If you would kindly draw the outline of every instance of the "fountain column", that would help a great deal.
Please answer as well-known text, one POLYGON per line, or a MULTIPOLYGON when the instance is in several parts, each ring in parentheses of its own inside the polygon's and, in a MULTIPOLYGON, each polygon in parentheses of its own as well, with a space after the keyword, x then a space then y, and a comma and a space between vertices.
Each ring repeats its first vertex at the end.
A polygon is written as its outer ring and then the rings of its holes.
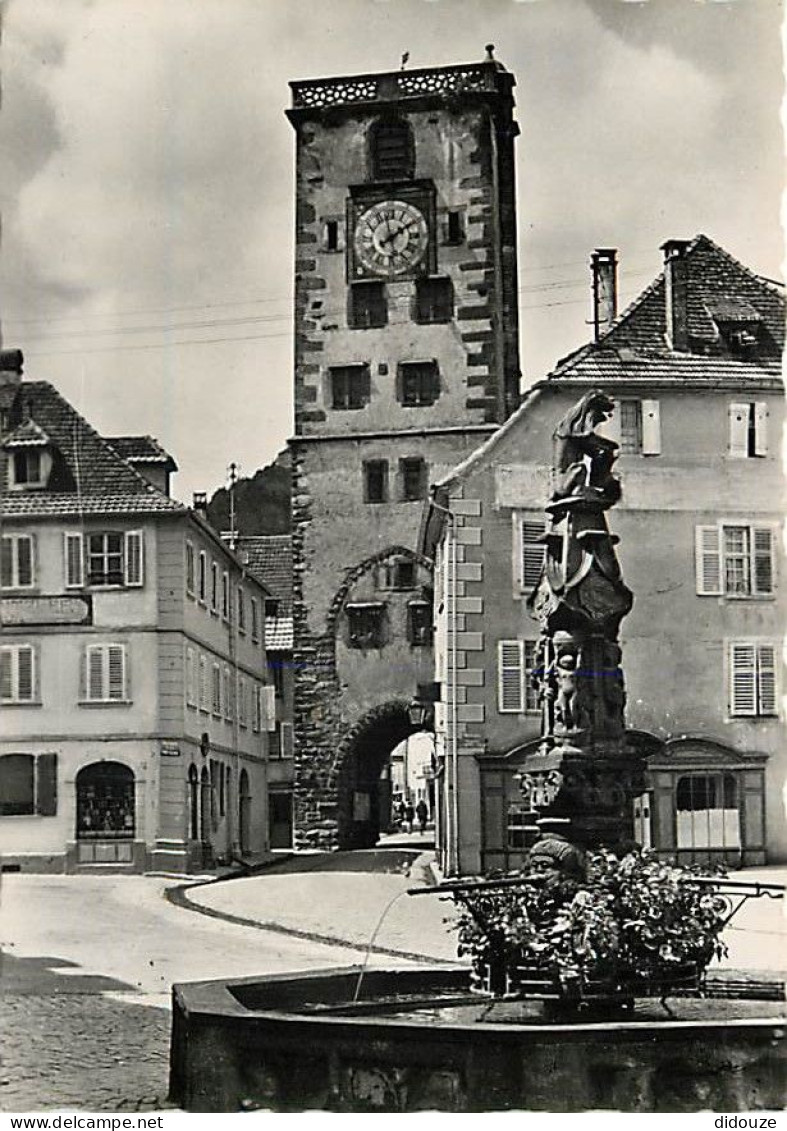
POLYGON ((632 607, 633 595, 623 582, 615 548, 618 538, 609 531, 606 513, 621 497, 620 481, 611 473, 619 445, 595 432, 595 427, 609 417, 615 405, 602 391, 594 390, 585 395, 555 428, 551 499, 545 508, 549 518, 543 575, 528 603, 532 613, 542 624, 534 674, 542 708, 542 739, 538 750, 527 758, 519 775, 522 792, 543 829, 560 829, 563 837, 582 849, 603 845, 621 849, 633 840, 633 799, 644 789, 644 758, 626 739, 624 713, 625 689, 618 638, 620 623, 632 607))

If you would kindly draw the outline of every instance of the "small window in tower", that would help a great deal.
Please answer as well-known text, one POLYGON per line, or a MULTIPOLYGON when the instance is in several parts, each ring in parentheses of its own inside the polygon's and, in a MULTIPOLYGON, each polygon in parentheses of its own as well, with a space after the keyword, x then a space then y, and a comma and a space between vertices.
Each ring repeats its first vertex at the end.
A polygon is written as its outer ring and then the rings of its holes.
POLYGON ((332 408, 341 410, 360 409, 367 404, 370 398, 370 377, 368 365, 352 365, 354 366, 332 367, 330 371, 332 408))
POLYGON ((408 639, 413 646, 429 646, 432 641, 432 612, 430 604, 425 601, 411 601, 408 606, 408 639))
POLYGON ((463 241, 463 233, 462 216, 461 212, 454 210, 447 211, 445 240, 446 245, 460 245, 463 241))
POLYGON ((400 363, 399 368, 399 385, 398 396, 401 403, 404 407, 422 407, 432 405, 438 397, 440 392, 438 367, 435 361, 400 363))
POLYGON ((416 585, 416 562, 412 559, 401 556, 392 558, 379 564, 377 578, 377 588, 384 590, 412 590, 416 585))
POLYGON ((410 179, 414 176, 415 166, 415 150, 412 131, 408 123, 401 119, 395 118, 376 122, 372 127, 370 135, 370 165, 371 179, 377 181, 390 181, 410 179))
POLYGON ((349 289, 349 302, 348 321, 351 328, 364 329, 383 327, 387 324, 388 316, 385 286, 382 282, 373 281, 371 282, 357 282, 352 284, 349 289))
POLYGON ((416 305, 415 320, 422 324, 450 322, 453 317, 453 290, 450 278, 445 277, 419 279, 416 284, 416 305))
POLYGON ((334 252, 339 250, 339 222, 334 219, 325 221, 324 236, 324 245, 326 251, 334 252))
POLYGON ((388 499, 388 463, 384 460, 372 460, 364 463, 364 501, 371 504, 385 503, 388 499))
POLYGON ((426 497, 427 476, 425 459, 418 457, 400 459, 401 495, 402 501, 414 501, 421 500, 426 497))

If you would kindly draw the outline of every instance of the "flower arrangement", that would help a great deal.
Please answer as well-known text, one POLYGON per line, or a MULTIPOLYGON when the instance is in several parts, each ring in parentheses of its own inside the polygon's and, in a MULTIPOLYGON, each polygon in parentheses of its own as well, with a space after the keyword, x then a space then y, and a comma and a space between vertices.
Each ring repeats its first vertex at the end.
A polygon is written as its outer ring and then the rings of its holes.
POLYGON ((522 886, 464 891, 453 896, 461 909, 456 926, 459 954, 471 956, 474 984, 498 994, 518 989, 527 973, 538 972, 564 998, 580 998, 589 994, 651 992, 679 983, 692 970, 695 982, 713 958, 727 954, 720 937, 728 912, 727 903, 711 883, 697 883, 697 872, 658 860, 652 852, 632 852, 621 859, 604 849, 587 853, 587 877, 573 879, 562 876, 552 882, 539 882, 539 878, 522 875, 522 886))

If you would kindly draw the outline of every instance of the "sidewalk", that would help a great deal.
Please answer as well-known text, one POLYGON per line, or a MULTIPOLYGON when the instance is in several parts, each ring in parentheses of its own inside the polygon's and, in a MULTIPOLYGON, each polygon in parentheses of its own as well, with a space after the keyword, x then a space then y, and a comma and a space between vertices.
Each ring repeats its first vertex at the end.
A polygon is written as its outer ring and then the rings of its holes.
MULTIPOLYGON (((344 944, 363 953, 371 943, 374 951, 404 960, 456 961, 456 935, 448 927, 455 914, 453 904, 434 895, 407 896, 407 889, 432 883, 428 867, 433 857, 428 851, 414 857, 408 871, 377 873, 352 870, 355 854, 302 859, 303 871, 299 871, 297 859, 289 862, 286 873, 270 871, 254 876, 181 889, 179 901, 213 916, 318 941, 344 944)), ((735 916, 724 937, 730 953, 720 964, 726 968, 769 971, 787 970, 787 905, 784 900, 760 899, 748 901, 735 916)), ((734 872, 730 878, 784 884, 787 880, 787 868, 771 867, 734 872)), ((400 858, 400 868, 408 867, 400 858)))

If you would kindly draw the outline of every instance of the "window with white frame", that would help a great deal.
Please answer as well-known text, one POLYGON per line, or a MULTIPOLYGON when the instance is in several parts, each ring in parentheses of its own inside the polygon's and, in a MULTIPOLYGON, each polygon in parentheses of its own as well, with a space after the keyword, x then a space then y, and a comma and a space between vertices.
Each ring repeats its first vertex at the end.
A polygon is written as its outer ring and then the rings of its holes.
POLYGON ((543 517, 537 515, 524 513, 514 515, 514 535, 515 553, 514 570, 518 591, 521 595, 530 594, 539 582, 545 558, 545 545, 543 538, 546 529, 543 517))
POLYGON ((211 561, 210 574, 211 581, 210 590, 210 607, 212 612, 218 612, 219 602, 219 568, 216 562, 211 561))
POLYGON ((223 571, 222 576, 222 597, 221 612, 223 620, 229 620, 230 610, 230 591, 229 576, 227 571, 223 571))
POLYGON ((768 405, 764 402, 734 402, 729 405, 729 455, 734 458, 750 458, 768 455, 768 405))
POLYGON ((35 587, 34 550, 34 538, 32 534, 4 534, 0 540, 0 586, 4 589, 21 589, 35 587))
POLYGON ((246 615, 245 596, 243 588, 239 585, 237 593, 238 607, 237 611, 238 627, 238 632, 245 635, 246 629, 246 615))
POLYGON ((19 704, 34 703, 38 701, 37 673, 37 658, 35 646, 28 643, 17 643, 0 646, 0 704, 19 704))
POLYGON ((777 685, 777 664, 778 648, 774 641, 747 640, 728 642, 729 714, 734 717, 772 717, 777 715, 778 692, 777 685))
POLYGON ((537 713, 539 709, 537 694, 532 681, 532 674, 535 662, 537 644, 535 640, 502 640, 498 642, 498 708, 500 713, 537 713))
POLYGON ((246 680, 243 675, 238 675, 238 682, 237 713, 239 726, 245 728, 247 725, 246 680))
POLYGON ((37 448, 27 448, 20 450, 13 451, 9 462, 11 472, 10 485, 17 488, 34 487, 43 487, 47 480, 52 464, 52 456, 48 451, 37 448))
POLYGON ((208 662, 205 656, 200 655, 199 660, 199 709, 207 714, 209 707, 209 689, 208 662))
POLYGON ((218 663, 213 663, 212 668, 212 712, 214 716, 220 717, 222 712, 222 683, 221 668, 218 663))
POLYGON ((233 718, 233 705, 232 684, 231 669, 227 666, 224 667, 223 678, 224 685, 223 692, 224 716, 226 721, 231 722, 233 718))
POLYGON ((189 707, 197 707, 198 703, 197 684, 197 674, 196 655, 193 647, 186 647, 186 702, 189 707))
POLYGON ((84 653, 82 678, 83 682, 83 701, 89 703, 127 702, 129 698, 127 652, 126 644, 91 644, 86 646, 84 653))
MULTIPOLYGON (((84 540, 84 560, 88 585, 99 587, 139 587, 143 585, 143 535, 141 531, 106 531, 86 534, 84 540)), ((77 549, 72 537, 71 541, 67 542, 66 583, 69 588, 84 583, 79 580, 83 572, 83 562, 79 560, 77 549)))
POLYGON ((259 641, 260 624, 259 621, 259 604, 256 598, 251 597, 250 602, 251 636, 252 641, 256 642, 259 641))
POLYGON ((205 551, 200 551, 198 561, 198 587, 197 591, 198 599, 202 604, 206 604, 207 600, 207 556, 205 551))
POLYGON ((731 597, 750 597, 769 596, 774 593, 774 527, 767 525, 728 522, 711 525, 700 525, 695 528, 696 587, 698 595, 723 595, 731 597))
POLYGON ((195 596, 195 552, 193 543, 186 540, 185 549, 185 584, 187 596, 195 596))

